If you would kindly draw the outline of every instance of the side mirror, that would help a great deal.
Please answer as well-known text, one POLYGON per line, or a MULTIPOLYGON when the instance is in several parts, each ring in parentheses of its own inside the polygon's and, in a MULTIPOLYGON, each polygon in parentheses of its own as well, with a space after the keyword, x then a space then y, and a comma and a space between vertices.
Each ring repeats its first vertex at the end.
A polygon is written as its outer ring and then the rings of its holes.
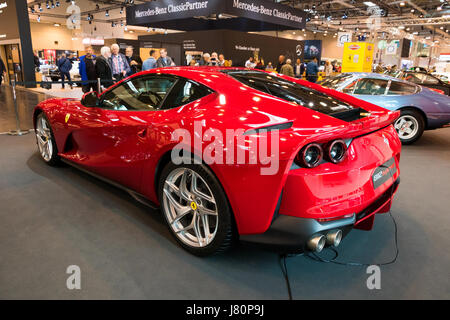
POLYGON ((94 91, 84 94, 81 100, 81 104, 86 107, 98 107, 99 105, 99 100, 97 92, 94 91))

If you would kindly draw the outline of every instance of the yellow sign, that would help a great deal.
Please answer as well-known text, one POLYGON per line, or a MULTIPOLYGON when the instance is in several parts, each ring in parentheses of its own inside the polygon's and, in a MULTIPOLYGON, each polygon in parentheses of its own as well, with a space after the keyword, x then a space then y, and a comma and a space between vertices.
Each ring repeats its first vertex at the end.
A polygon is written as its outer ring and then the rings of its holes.
POLYGON ((197 204, 195 202, 191 202, 191 206, 192 210, 196 211, 198 207, 197 208, 197 204))
POLYGON ((70 114, 66 114, 65 119, 65 123, 69 123, 68 122, 70 118, 70 114))
POLYGON ((374 49, 374 44, 370 43, 360 42, 348 42, 344 44, 344 49, 342 67, 342 72, 371 72, 372 70, 373 59, 374 49))

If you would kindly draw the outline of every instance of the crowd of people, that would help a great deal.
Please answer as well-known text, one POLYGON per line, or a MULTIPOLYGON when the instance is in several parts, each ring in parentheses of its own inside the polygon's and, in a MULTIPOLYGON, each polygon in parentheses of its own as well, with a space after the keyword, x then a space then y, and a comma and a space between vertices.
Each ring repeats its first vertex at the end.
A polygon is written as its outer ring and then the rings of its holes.
POLYGON ((127 47, 124 54, 120 52, 120 46, 114 43, 111 47, 105 46, 101 48, 99 56, 95 56, 92 46, 86 49, 86 55, 80 57, 79 72, 82 82, 82 86, 83 92, 88 92, 96 89, 97 84, 93 81, 100 79, 102 86, 107 87, 110 85, 142 70, 143 64, 142 59, 137 55, 135 55, 132 47, 127 47))
MULTIPOLYGON (((101 48, 99 56, 96 56, 92 47, 86 47, 86 54, 80 57, 78 67, 82 85, 82 92, 88 92, 97 89, 99 79, 102 86, 107 87, 114 83, 138 72, 148 70, 176 65, 165 48, 158 50, 150 50, 148 58, 144 61, 138 56, 134 54, 133 46, 126 47, 124 54, 120 52, 120 48, 118 44, 114 44, 109 47, 105 46, 101 48)), ((318 82, 319 65, 317 57, 307 63, 301 61, 301 59, 297 59, 295 63, 284 55, 280 55, 275 67, 272 62, 264 63, 264 59, 251 56, 243 65, 247 68, 263 70, 274 72, 297 78, 301 78, 305 77, 309 82, 318 82)), ((193 58, 186 63, 191 66, 208 66, 231 67, 233 64, 232 60, 226 60, 224 54, 219 54, 215 52, 210 53, 204 53, 198 61, 193 58)), ((74 58, 72 54, 62 54, 57 60, 56 64, 61 78, 62 87, 64 90, 66 81, 73 90, 73 84, 70 72, 72 70, 74 58)), ((327 60, 324 69, 325 76, 331 76, 333 72, 339 72, 338 67, 327 60)), ((1 75, 6 74, 6 69, 2 60, 0 59, 0 85, 2 80, 1 75)), ((35 51, 35 61, 39 61, 37 53, 35 51)), ((37 72, 39 68, 39 63, 35 63, 37 72)))

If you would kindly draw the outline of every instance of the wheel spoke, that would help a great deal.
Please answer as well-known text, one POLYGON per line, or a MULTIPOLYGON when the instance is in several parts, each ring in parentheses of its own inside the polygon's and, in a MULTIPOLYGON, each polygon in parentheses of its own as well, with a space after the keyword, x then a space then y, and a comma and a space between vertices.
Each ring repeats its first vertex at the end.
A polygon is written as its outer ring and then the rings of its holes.
POLYGON ((199 245, 202 246, 203 246, 203 239, 200 230, 200 226, 199 221, 200 223, 200 217, 196 214, 194 214, 193 223, 193 229, 199 245))
POLYGON ((175 184, 170 181, 165 181, 165 183, 173 192, 179 196, 181 196, 180 190, 179 189, 175 184))
POLYGON ((205 206, 199 206, 199 208, 198 209, 201 214, 206 215, 217 216, 217 212, 214 210, 209 209, 204 207, 205 206))
POLYGON ((39 135, 36 135, 36 136, 38 140, 38 142, 41 146, 45 144, 45 142, 42 138, 41 135, 37 134, 39 135))
POLYGON ((195 221, 197 217, 197 213, 194 212, 193 217, 193 218, 188 226, 187 226, 183 228, 181 228, 176 231, 177 233, 184 232, 189 230, 194 229, 194 233, 196 233, 195 228, 195 221))
POLYGON ((210 232, 209 225, 208 215, 201 215, 201 218, 204 232, 205 236, 205 243, 208 244, 209 244, 211 236, 210 232))
POLYGON ((186 209, 189 209, 190 211, 190 207, 184 206, 181 205, 172 195, 167 189, 164 189, 164 192, 166 196, 170 203, 173 207, 177 213, 177 215, 181 213, 184 213, 186 209))
POLYGON ((188 201, 190 201, 192 200, 192 196, 191 195, 187 189, 187 181, 188 171, 186 170, 182 175, 179 188, 180 192, 180 196, 184 199, 188 201))
POLYGON ((207 201, 212 202, 213 202, 213 198, 210 196, 209 196, 198 190, 198 179, 196 174, 194 173, 192 174, 191 189, 191 193, 196 196, 207 201))
POLYGON ((397 122, 396 126, 394 127, 397 129, 401 129, 401 128, 403 125, 405 121, 405 120, 404 118, 400 118, 397 122))
POLYGON ((178 213, 177 217, 170 223, 175 224, 177 224, 179 221, 193 211, 189 208, 191 207, 185 207, 184 209, 179 212, 178 213))

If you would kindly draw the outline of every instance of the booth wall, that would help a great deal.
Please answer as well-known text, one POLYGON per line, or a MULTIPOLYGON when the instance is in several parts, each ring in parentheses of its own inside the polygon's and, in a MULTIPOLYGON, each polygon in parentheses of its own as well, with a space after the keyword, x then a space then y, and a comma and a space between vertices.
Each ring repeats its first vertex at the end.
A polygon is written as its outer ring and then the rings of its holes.
MULTIPOLYGON (((294 60, 297 59, 296 48, 299 44, 303 49, 303 42, 295 40, 280 38, 276 38, 258 34, 227 30, 210 30, 208 31, 201 31, 174 33, 165 35, 158 35, 140 36, 141 48, 150 47, 159 48, 167 44, 180 45, 180 49, 184 54, 184 51, 195 51, 224 53, 226 59, 232 59, 235 66, 243 65, 250 56, 253 56, 255 51, 258 51, 260 57, 264 58, 266 64, 269 62, 276 64, 281 53, 294 60)), ((174 54, 169 50, 169 56, 174 54)))
POLYGON ((67 29, 64 25, 56 27, 51 24, 37 23, 32 23, 30 24, 33 47, 36 50, 51 49, 68 50, 72 50, 77 51, 84 50, 84 46, 82 42, 82 38, 78 38, 78 40, 72 40, 72 30, 67 29))

